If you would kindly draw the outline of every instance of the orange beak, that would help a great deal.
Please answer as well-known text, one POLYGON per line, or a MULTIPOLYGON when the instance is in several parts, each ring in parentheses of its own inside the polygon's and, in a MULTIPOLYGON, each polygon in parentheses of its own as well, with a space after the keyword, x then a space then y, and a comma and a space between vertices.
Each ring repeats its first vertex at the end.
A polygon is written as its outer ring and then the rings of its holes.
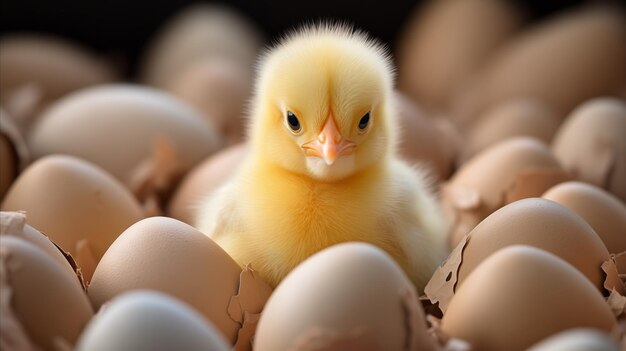
POLYGON ((313 156, 323 158, 327 165, 332 165, 338 157, 352 154, 356 148, 356 144, 343 138, 332 115, 327 118, 321 132, 316 139, 306 143, 302 146, 307 156, 313 156))

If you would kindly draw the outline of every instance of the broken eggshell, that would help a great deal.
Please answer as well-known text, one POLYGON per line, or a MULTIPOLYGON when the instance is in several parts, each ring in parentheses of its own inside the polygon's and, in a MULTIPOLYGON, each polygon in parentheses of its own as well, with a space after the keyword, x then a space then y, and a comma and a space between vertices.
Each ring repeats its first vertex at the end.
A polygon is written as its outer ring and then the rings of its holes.
POLYGON ((468 276, 475 270, 477 266, 493 253, 505 247, 513 245, 528 245, 543 249, 560 257, 578 269, 600 291, 609 293, 613 288, 624 293, 624 285, 619 281, 617 269, 601 239, 583 219, 567 208, 555 202, 540 198, 529 198, 514 202, 494 212, 473 229, 460 243, 444 263, 438 268, 425 288, 425 293, 433 304, 438 303, 439 308, 445 313, 449 306, 450 301, 468 276))
POLYGON ((588 100, 575 109, 562 124, 554 138, 552 145, 553 152, 564 168, 573 175, 575 179, 593 184, 609 191, 626 204, 626 102, 620 99, 607 97, 588 100))
POLYGON ((570 179, 569 175, 561 168, 558 161, 552 154, 547 145, 536 139, 529 137, 516 137, 505 140, 493 145, 474 156, 459 169, 447 183, 443 184, 441 197, 443 209, 452 223, 452 231, 450 235, 451 247, 455 247, 466 234, 485 218, 499 208, 509 203, 523 198, 540 196, 548 189, 554 185, 570 179))
POLYGON ((122 231, 143 217, 143 212, 139 203, 127 189, 117 180, 100 168, 84 160, 75 157, 63 155, 50 155, 34 162, 20 175, 7 194, 1 206, 2 211, 25 211, 32 226, 45 233, 64 250, 69 251, 76 260, 86 280, 90 280, 97 263, 109 246, 122 231))
POLYGON ((616 327, 617 322, 602 295, 586 277, 571 265, 555 255, 541 249, 529 246, 516 245, 501 249, 488 257, 471 273, 452 299, 448 308, 441 321, 441 328, 447 335, 467 341, 475 350, 493 351, 500 350, 521 351, 556 333, 574 328, 594 328, 609 333, 616 327))
POLYGON ((104 303, 125 292, 137 289, 147 289, 160 291, 184 301, 208 318, 230 343, 235 344, 236 350, 249 350, 251 346, 250 338, 253 333, 258 316, 271 292, 270 288, 258 277, 250 267, 240 268, 232 258, 207 236, 188 225, 175 219, 164 217, 150 217, 136 223, 123 232, 107 250, 95 271, 88 293, 94 309, 98 310, 104 303))
POLYGON ((256 351, 291 350, 415 350, 435 350, 434 342, 427 333, 422 307, 418 301, 414 287, 397 263, 382 250, 369 244, 352 242, 335 245, 318 252, 301 263, 280 283, 268 301, 260 320, 253 346, 256 351))
POLYGON ((27 338, 38 348, 49 350, 61 350, 61 345, 74 345, 84 327, 94 314, 80 283, 56 262, 53 257, 36 246, 15 236, 3 235, 0 238, 0 312, 2 319, 0 326, 0 345, 9 349, 16 341, 22 344, 19 340, 19 335, 10 330, 4 330, 5 326, 14 328, 12 330, 22 331, 21 336, 27 338))
POLYGON ((211 322, 184 302, 165 294, 159 292, 146 290, 137 290, 120 295, 110 301, 102 312, 96 315, 86 327, 77 344, 76 351, 140 351, 201 350, 224 351, 230 350, 228 343, 221 333, 215 328, 211 322))

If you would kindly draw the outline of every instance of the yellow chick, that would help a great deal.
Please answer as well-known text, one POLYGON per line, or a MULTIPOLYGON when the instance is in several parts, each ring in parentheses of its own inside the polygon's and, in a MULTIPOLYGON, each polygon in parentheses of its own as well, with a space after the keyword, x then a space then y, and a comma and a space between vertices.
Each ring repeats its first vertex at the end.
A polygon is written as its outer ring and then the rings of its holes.
POLYGON ((341 25, 320 25, 306 28, 293 34, 265 55, 261 63, 252 106, 249 133, 250 153, 235 175, 222 187, 200 204, 196 226, 212 238, 242 266, 249 264, 271 285, 275 286, 297 265, 312 254, 337 243, 352 241, 368 242, 387 251, 401 266, 421 292, 436 267, 446 258, 446 224, 424 173, 400 160, 395 151, 397 122, 392 104, 393 70, 390 58, 383 47, 363 34, 341 25))

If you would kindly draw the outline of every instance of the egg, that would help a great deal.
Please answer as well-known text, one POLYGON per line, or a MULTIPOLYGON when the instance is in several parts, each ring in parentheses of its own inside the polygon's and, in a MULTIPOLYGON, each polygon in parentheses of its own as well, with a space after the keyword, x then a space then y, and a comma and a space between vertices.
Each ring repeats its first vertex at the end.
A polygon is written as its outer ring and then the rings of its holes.
POLYGON ((155 38, 150 42, 143 60, 141 77, 143 82, 159 87, 166 87, 176 75, 199 60, 211 57, 220 57, 237 63, 246 69, 251 69, 263 41, 259 31, 249 20, 233 9, 225 5, 209 4, 194 4, 182 9, 167 21, 155 38))
POLYGON ((26 216, 24 212, 0 212, 0 235, 14 236, 32 244, 45 252, 57 262, 60 267, 67 272, 69 276, 73 277, 78 280, 82 288, 87 289, 81 271, 77 266, 73 258, 69 253, 64 251, 53 242, 44 234, 27 224, 26 216))
POLYGON ((6 113, 3 109, 0 108, 0 201, 2 201, 8 189, 21 171, 25 168, 29 161, 29 152, 24 139, 18 127, 10 117, 6 113))
POLYGON ((402 90, 428 108, 444 108, 457 89, 483 65, 489 56, 511 36, 522 24, 522 16, 512 3, 503 1, 466 0, 464 1, 427 1, 408 20, 408 26, 403 29, 402 36, 398 46, 399 85, 402 90))
POLYGON ((312 350, 323 345, 329 350, 435 350, 435 346, 427 333, 423 310, 416 297, 415 289, 401 269, 384 251, 369 244, 352 242, 335 245, 314 254, 291 271, 279 285, 269 299, 261 317, 253 345, 256 351, 301 350, 312 350))
POLYGON ((143 217, 142 209, 139 203, 125 187, 102 169, 88 162, 71 156, 61 155, 51 155, 36 161, 25 169, 10 189, 1 206, 2 211, 25 211, 32 226, 44 232, 56 243, 74 256, 87 281, 89 281, 97 263, 112 242, 128 227, 143 217))
POLYGON ((626 104, 624 100, 603 97, 589 100, 577 107, 567 118, 557 132, 552 143, 552 150, 564 168, 573 174, 576 179, 596 185, 612 193, 626 203, 626 137, 626 104))
POLYGON ((185 176, 176 190, 168 206, 168 215, 191 225, 194 225, 196 221, 196 210, 202 201, 208 194, 217 189, 232 175, 248 153, 248 147, 246 143, 242 143, 225 148, 210 156, 195 167, 185 176))
POLYGON ((586 328, 576 328, 558 333, 543 340, 529 348, 527 351, 619 351, 619 345, 610 337, 608 333, 600 331, 596 329, 586 328))
POLYGON ((467 341, 473 349, 486 351, 497 350, 524 350, 536 343, 556 333, 573 328, 593 328, 609 333, 616 325, 616 320, 602 296, 590 281, 581 273, 568 263, 556 256, 543 250, 527 246, 511 246, 498 251, 486 259, 471 273, 455 295, 441 321, 441 329, 450 336, 467 341))
POLYGON ((244 110, 251 93, 252 83, 252 73, 234 62, 221 58, 209 58, 190 65, 173 78, 171 83, 165 88, 171 93, 194 107, 215 125, 228 144, 234 144, 242 141, 244 136, 244 110))
POLYGON ((608 6, 588 6, 559 14, 531 27, 517 36, 500 49, 485 64, 484 69, 453 98, 452 109, 456 121, 466 125, 487 109, 499 103, 515 98, 536 98, 554 109, 558 115, 564 117, 580 103, 595 96, 619 94, 626 82, 626 46, 624 42, 625 22, 622 9, 608 6))
POLYGON ((187 170, 220 147, 219 136, 215 128, 196 111, 172 96, 154 89, 130 84, 115 84, 95 87, 78 91, 58 101, 47 109, 34 127, 27 141, 35 158, 56 153, 68 154, 83 158, 103 168, 125 184, 131 184, 142 162, 151 158, 155 142, 163 138, 171 145, 178 161, 187 170))
POLYGON ((626 250, 626 205, 617 198, 609 193, 593 185, 581 182, 572 181, 559 184, 551 188, 541 196, 544 198, 557 202, 575 212, 589 223, 594 230, 602 240, 610 253, 619 253, 626 250))
POLYGON ((32 244, 14 236, 2 235, 0 239, 0 312, 2 316, 3 328, 12 326, 10 337, 3 335, 3 348, 13 346, 20 350, 19 345, 11 345, 11 343, 30 344, 39 349, 56 350, 63 345, 71 349, 88 321, 92 318, 93 312, 88 300, 76 278, 71 276, 48 254, 32 244))
POLYGON ((560 124, 562 118, 550 107, 538 100, 519 98, 505 101, 495 105, 479 116, 469 129, 461 157, 461 162, 467 160, 480 151, 500 141, 517 136, 528 136, 533 137, 549 145, 560 124))
POLYGON ((88 290, 88 295, 95 310, 118 295, 132 290, 143 289, 156 290, 182 300, 210 320, 229 342, 240 347, 249 347, 258 315, 271 292, 270 288, 254 274, 253 270, 245 267, 243 271, 232 258, 207 236, 188 225, 175 219, 164 217, 150 217, 136 223, 123 232, 109 248, 98 265, 88 290))
POLYGON ((2 78, 0 82, 0 102, 14 117, 20 121, 19 127, 25 130, 29 127, 31 121, 42 108, 57 99, 73 91, 89 86, 106 83, 116 79, 116 74, 109 64, 84 47, 65 39, 40 33, 5 34, 0 41, 0 70, 2 78))
POLYGON ((162 293, 147 290, 143 291, 139 290, 120 295, 107 304, 106 308, 90 322, 81 336, 76 347, 76 351, 140 351, 199 350, 226 351, 230 349, 225 339, 206 318, 181 301, 162 293))
POLYGON ((436 178, 442 180, 448 178, 453 170, 459 144, 453 126, 449 126, 448 130, 444 124, 447 120, 443 118, 430 118, 412 101, 404 94, 396 90, 393 96, 393 101, 399 125, 399 141, 398 149, 400 156, 410 163, 420 164, 423 168, 427 167, 436 178))
POLYGON ((516 137, 502 141, 491 146, 477 154, 461 166, 448 182, 442 186, 442 205, 452 223, 452 230, 450 238, 452 248, 456 246, 467 233, 482 220, 499 208, 510 202, 523 198, 539 196, 552 186, 570 178, 546 145, 538 140, 528 137, 516 137))

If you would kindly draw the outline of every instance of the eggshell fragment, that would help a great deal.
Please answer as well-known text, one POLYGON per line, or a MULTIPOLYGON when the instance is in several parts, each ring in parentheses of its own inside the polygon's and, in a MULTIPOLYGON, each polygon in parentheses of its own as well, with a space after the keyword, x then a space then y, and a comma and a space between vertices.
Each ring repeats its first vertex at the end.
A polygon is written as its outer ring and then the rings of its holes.
POLYGON ((247 144, 243 143, 223 149, 207 158, 187 173, 176 190, 168 206, 168 215, 191 225, 194 225, 196 221, 196 210, 208 194, 215 190, 227 180, 232 175, 248 153, 248 148, 247 144))
POLYGON ((554 108, 559 116, 565 116, 575 107, 586 100, 598 96, 607 95, 616 96, 623 88, 626 81, 626 45, 624 45, 624 32, 626 32, 626 22, 623 12, 619 7, 603 6, 589 6, 567 12, 563 12, 530 28, 516 37, 504 46, 486 63, 482 72, 478 73, 474 80, 466 85, 455 99, 452 116, 461 124, 467 125, 487 109, 500 103, 515 98, 535 98, 554 108))
POLYGON ((470 127, 461 157, 461 163, 484 149, 503 140, 518 136, 526 136, 533 137, 549 145, 560 124, 562 118, 550 107, 538 100, 521 98, 505 101, 490 108, 475 121, 470 127))
POLYGON ((250 270, 244 273, 234 260, 207 236, 185 223, 166 217, 150 217, 136 223, 123 232, 107 251, 98 265, 88 291, 89 298, 96 310, 116 296, 128 291, 138 289, 148 289, 160 291, 182 300, 190 305, 208 318, 230 343, 238 343, 246 351, 245 344, 251 344, 250 340, 238 340, 238 332, 246 323, 248 318, 255 319, 272 291, 250 270), (233 296, 239 296, 233 300, 233 296))
POLYGON ((268 301, 258 326, 253 348, 257 351, 273 350, 353 350, 434 350, 434 344, 426 332, 423 310, 418 303, 414 288, 400 267, 383 251, 366 243, 344 243, 322 250, 301 263, 281 282, 268 301))
POLYGON ((262 44, 262 39, 257 29, 243 16, 227 6, 214 4, 195 4, 181 10, 172 17, 163 27, 149 46, 143 64, 142 80, 148 84, 160 87, 164 87, 171 83, 171 80, 183 70, 200 60, 212 57, 218 57, 236 62, 246 69, 250 69, 262 44))
POLYGON ((116 79, 116 75, 109 65, 87 49, 77 44, 61 38, 37 33, 23 33, 3 36, 0 40, 0 70, 2 77, 0 81, 0 102, 14 117, 22 131, 26 131, 32 119, 47 105, 70 92, 89 86, 106 83, 116 79))
POLYGON ((602 296, 588 279, 571 265, 551 253, 530 246, 513 246, 502 249, 485 259, 472 273, 460 287, 443 317, 441 328, 449 335, 468 341, 474 349, 487 351, 494 350, 523 350, 544 339, 559 332, 574 328, 595 328, 608 333, 616 326, 616 320, 602 296))
POLYGON ((507 204, 523 198, 539 196, 552 186, 556 184, 570 179, 569 175, 563 170, 556 159, 545 144, 533 138, 527 137, 515 137, 498 143, 484 150, 465 163, 442 188, 442 205, 453 224, 451 236, 451 246, 456 246, 463 236, 470 231, 482 220, 499 208, 507 204))
POLYGON ((549 337, 531 347, 526 351, 619 351, 619 346, 607 333, 599 331, 595 329, 581 328, 568 330, 549 337))
POLYGON ((505 42, 522 24, 521 15, 511 2, 487 0, 467 0, 463 1, 428 1, 410 17, 408 26, 404 29, 399 47, 399 85, 409 96, 430 108, 435 107, 444 107, 455 92, 475 71, 481 67, 492 52, 505 42))
MULTIPOLYGON (((18 323, 27 336, 36 347, 48 350, 57 350, 58 345, 63 344, 73 345, 79 337, 81 331, 93 315, 91 307, 88 300, 76 278, 67 273, 51 256, 32 244, 16 237, 3 235, 0 238, 0 295, 2 322, 0 329, 4 327, 5 321, 13 316, 17 320, 8 320, 8 324, 13 323, 18 323)), ((9 342, 15 335, 7 333, 3 330, 0 334, 1 344, 6 346, 5 339, 9 342)))
POLYGON ((114 350, 118 351, 201 350, 225 351, 230 349, 225 339, 206 318, 181 301, 162 293, 145 290, 140 290, 123 294, 112 300, 103 311, 90 322, 78 341, 76 351, 105 351, 114 350))
POLYGON ((626 203, 626 137, 626 101, 614 98, 597 98, 585 102, 576 108, 567 118, 559 129, 553 140, 552 149, 555 155, 566 170, 573 174, 576 179, 596 185, 612 193, 626 203))
POLYGON ((87 281, 89 281, 97 263, 109 246, 122 231, 143 217, 141 206, 128 190, 114 178, 98 167, 86 161, 74 157, 61 155, 51 155, 38 160, 29 166, 19 177, 9 191, 2 204, 2 211, 25 211, 32 226, 44 232, 63 249, 69 251, 75 258, 87 281))
POLYGON ((610 253, 618 253, 626 250, 626 205, 617 198, 609 193, 597 187, 590 184, 579 182, 566 182, 557 185, 549 189, 542 197, 559 203, 573 211, 587 221, 602 240, 610 253))

